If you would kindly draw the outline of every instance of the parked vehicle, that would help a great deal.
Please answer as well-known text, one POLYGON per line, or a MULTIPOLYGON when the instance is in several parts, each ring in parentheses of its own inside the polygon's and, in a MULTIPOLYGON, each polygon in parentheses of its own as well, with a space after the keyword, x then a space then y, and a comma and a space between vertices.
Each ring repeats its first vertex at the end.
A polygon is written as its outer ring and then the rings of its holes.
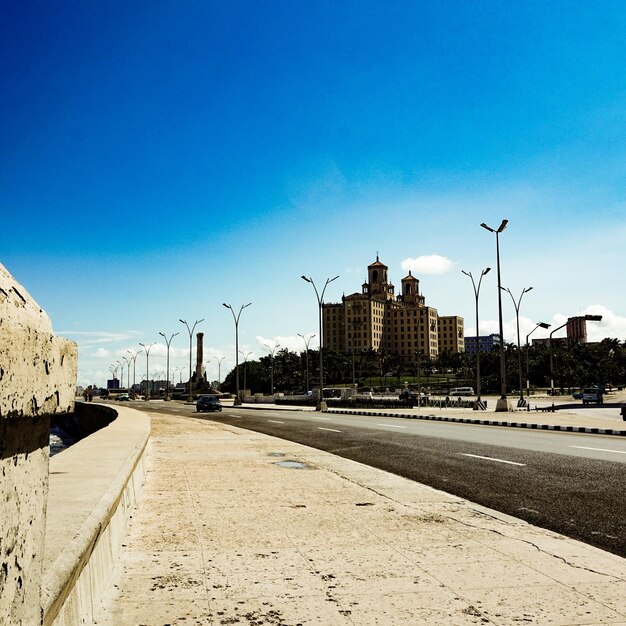
POLYGON ((473 387, 461 387, 453 388, 450 393, 451 396, 465 396, 474 395, 474 392, 473 387))
POLYGON ((200 396, 197 401, 196 406, 196 411, 199 412, 222 411, 222 406, 220 400, 216 396, 209 395, 205 396, 200 396))
POLYGON ((582 396, 582 403, 587 404, 592 403, 603 404, 603 395, 602 391, 598 388, 594 387, 595 388, 587 388, 583 389, 582 396))
POLYGON ((118 401, 130 401, 130 398, 128 394, 120 394, 115 398, 117 402, 118 401))

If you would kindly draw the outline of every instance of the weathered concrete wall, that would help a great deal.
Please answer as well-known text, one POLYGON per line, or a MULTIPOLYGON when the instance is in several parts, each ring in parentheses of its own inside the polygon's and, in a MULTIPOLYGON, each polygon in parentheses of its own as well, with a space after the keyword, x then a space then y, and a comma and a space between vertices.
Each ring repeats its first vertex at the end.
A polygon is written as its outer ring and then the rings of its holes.
POLYGON ((49 446, 49 422, 51 414, 73 411, 77 362, 77 351, 75 343, 54 336, 49 318, 22 286, 17 283, 4 266, 0 264, 0 568, 0 625, 30 626, 42 623, 41 586, 46 507, 48 488, 49 446))
POLYGON ((84 414, 107 412, 117 417, 107 425, 53 457, 50 462, 49 502, 47 515, 42 596, 45 626, 72 626, 95 623, 95 614, 104 595, 110 591, 111 579, 134 507, 139 496, 147 469, 146 452, 150 434, 150 419, 146 414, 124 406, 108 407, 91 403, 83 403, 84 414))

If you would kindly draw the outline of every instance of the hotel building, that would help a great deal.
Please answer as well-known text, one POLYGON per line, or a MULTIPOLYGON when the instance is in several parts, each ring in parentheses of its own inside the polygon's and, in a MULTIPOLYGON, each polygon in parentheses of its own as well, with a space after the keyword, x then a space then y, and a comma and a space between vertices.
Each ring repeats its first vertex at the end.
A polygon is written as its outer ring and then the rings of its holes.
POLYGON ((434 359, 442 352, 464 352, 463 318, 458 316, 439 317, 436 309, 426 305, 424 296, 419 293, 419 280, 410 273, 401 280, 401 293, 396 295, 394 286, 388 279, 388 267, 377 258, 375 262, 368 266, 368 280, 361 285, 361 292, 342 297, 342 302, 323 304, 323 345, 334 350, 347 353, 370 349, 383 353, 395 355, 403 362, 414 363, 418 349, 422 358, 427 357, 434 359))

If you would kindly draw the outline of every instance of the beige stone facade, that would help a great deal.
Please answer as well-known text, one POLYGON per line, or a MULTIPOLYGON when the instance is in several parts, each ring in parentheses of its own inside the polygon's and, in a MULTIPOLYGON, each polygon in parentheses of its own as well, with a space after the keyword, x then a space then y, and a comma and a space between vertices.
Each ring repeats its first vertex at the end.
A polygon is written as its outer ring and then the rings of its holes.
POLYGON ((448 353, 465 352, 464 337, 464 318, 457 316, 443 316, 438 318, 437 322, 438 326, 439 353, 449 352, 448 353))
POLYGON ((401 293, 395 296, 395 287, 388 279, 388 268, 377 257, 376 261, 368 266, 368 280, 362 284, 361 292, 342 297, 341 303, 324 304, 323 317, 324 346, 340 352, 348 353, 370 349, 399 357, 405 363, 415 363, 418 350, 422 358, 436 359, 442 349, 457 352, 464 350, 463 318, 458 316, 440 318, 436 309, 426 305, 425 298, 419 291, 419 280, 410 273, 401 280, 401 293), (439 334, 445 330, 446 340, 442 343, 439 334), (448 338, 449 328, 454 333, 454 338, 448 338))

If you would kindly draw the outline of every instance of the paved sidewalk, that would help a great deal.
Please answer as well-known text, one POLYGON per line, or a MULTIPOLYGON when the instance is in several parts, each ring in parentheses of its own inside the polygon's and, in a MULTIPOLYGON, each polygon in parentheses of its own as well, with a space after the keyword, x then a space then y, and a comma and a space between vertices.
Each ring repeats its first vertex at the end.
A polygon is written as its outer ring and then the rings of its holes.
POLYGON ((151 414, 153 434, 143 499, 133 519, 118 569, 116 584, 95 622, 100 626, 315 624, 324 626, 418 624, 433 625, 498 624, 626 624, 626 560, 408 480, 298 444, 204 420, 151 414))

